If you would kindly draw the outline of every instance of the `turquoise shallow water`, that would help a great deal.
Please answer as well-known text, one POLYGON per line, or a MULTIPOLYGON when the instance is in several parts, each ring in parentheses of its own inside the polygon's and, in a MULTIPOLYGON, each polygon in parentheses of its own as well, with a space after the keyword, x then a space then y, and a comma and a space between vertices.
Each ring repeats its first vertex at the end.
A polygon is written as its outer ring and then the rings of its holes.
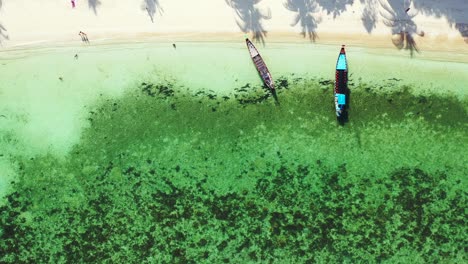
MULTIPOLYGON (((7 117, 0 120, 2 130, 11 130, 29 146, 28 152, 53 150, 64 153, 78 140, 82 128, 87 126, 86 108, 102 95, 107 96, 120 96, 125 90, 132 89, 144 81, 156 83, 163 81, 176 81, 178 85, 194 91, 203 90, 211 90, 220 95, 232 93, 234 88, 247 84, 260 85, 261 81, 256 74, 249 57, 244 55, 246 51, 245 42, 238 43, 202 43, 184 42, 178 43, 177 49, 173 49, 171 43, 144 43, 48 48, 29 50, 5 51, 0 53, 0 65, 2 81, 0 85, 0 111, 7 117), (74 54, 80 55, 78 61, 73 58, 74 54)), ((451 94, 461 99, 465 99, 467 90, 465 86, 468 81, 468 54, 458 54, 458 62, 434 61, 434 58, 442 59, 449 56, 424 51, 411 59, 408 54, 396 50, 370 49, 347 46, 351 80, 357 85, 364 83, 370 88, 391 91, 395 85, 411 85, 413 93, 420 94, 428 91, 438 94, 451 94)), ((274 77, 291 76, 298 78, 313 78, 329 80, 333 78, 335 64, 339 47, 307 44, 273 43, 259 48, 274 77)))
MULTIPOLYGON (((318 74, 305 74, 315 66, 306 60, 301 64, 286 59, 275 49, 285 51, 289 58, 299 50, 286 51, 281 44, 265 49, 265 56, 278 87, 279 107, 261 86, 249 59, 235 59, 248 51, 233 44, 223 45, 221 58, 205 56, 214 50, 189 43, 189 51, 167 49, 163 47, 132 49, 134 56, 126 56, 128 49, 110 48, 92 58, 88 57, 94 50, 80 51, 79 61, 69 61, 70 51, 39 55, 7 61, 15 67, 39 64, 54 55, 56 66, 26 68, 36 80, 9 77, 9 86, 14 82, 22 84, 12 89, 2 83, 2 96, 14 100, 5 105, 1 134, 3 174, 16 183, 4 185, 8 191, 0 209, 2 262, 53 262, 244 263, 248 262, 299 263, 386 262, 391 263, 466 262, 466 156, 467 128, 466 98, 457 89, 457 80, 448 84, 436 77, 425 79, 445 92, 415 84, 415 79, 403 80, 404 74, 395 73, 379 80, 379 75, 367 78, 358 74, 350 79, 351 99, 349 122, 341 127, 334 117, 332 83, 318 68, 318 74), (126 64, 108 61, 127 58, 126 64), (182 64, 175 56, 182 56, 187 63, 182 64), (220 71, 233 72, 229 75, 218 75, 220 71), (232 65, 225 62, 230 59, 238 61, 232 65)), ((464 70, 465 64, 446 63, 445 68, 464 70)), ((326 47, 318 47, 325 56, 339 52, 326 47)), ((401 57, 411 66, 420 62, 401 57)), ((351 55, 349 61, 351 69, 355 67, 351 55)), ((12 66, 3 73, 13 74, 12 66)))

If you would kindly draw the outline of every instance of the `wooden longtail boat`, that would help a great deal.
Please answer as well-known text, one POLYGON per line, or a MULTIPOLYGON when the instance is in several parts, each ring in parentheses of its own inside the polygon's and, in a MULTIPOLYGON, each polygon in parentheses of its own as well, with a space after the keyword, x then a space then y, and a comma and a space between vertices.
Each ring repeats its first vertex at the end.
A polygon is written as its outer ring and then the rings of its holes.
POLYGON ((347 102, 349 93, 347 85, 348 79, 348 69, 345 50, 345 46, 342 45, 337 61, 336 68, 334 89, 335 105, 336 114, 337 118, 341 118, 346 116, 347 102))
POLYGON ((250 55, 265 85, 266 85, 273 93, 275 89, 273 80, 271 75, 265 63, 260 55, 258 51, 253 44, 247 37, 246 39, 246 43, 249 50, 250 55))

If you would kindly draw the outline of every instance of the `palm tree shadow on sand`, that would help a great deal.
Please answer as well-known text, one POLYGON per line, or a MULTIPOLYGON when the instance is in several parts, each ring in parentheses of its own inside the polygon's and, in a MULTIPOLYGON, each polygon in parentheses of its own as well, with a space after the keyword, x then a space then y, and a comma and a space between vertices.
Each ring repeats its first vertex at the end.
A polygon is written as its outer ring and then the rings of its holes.
POLYGON ((365 28, 368 33, 372 33, 373 29, 377 26, 376 25, 378 19, 377 10, 377 4, 378 4, 377 0, 360 0, 361 3, 365 5, 363 10, 361 19, 365 28))
POLYGON ((415 52, 419 52, 414 36, 416 34, 420 36, 424 36, 424 32, 418 30, 417 26, 413 20, 413 19, 417 14, 417 12, 413 12, 410 7, 411 3, 409 0, 388 0, 387 2, 380 0, 380 3, 383 9, 380 13, 383 19, 384 24, 392 29, 392 35, 393 33, 392 41, 395 46, 399 49, 403 49, 409 50, 411 58, 413 57, 415 52))
POLYGON ((94 14, 97 15, 97 7, 101 5, 102 4, 100 0, 88 0, 88 4, 89 8, 93 10, 94 14))
POLYGON ((265 39, 267 36, 267 32, 262 24, 262 20, 266 20, 271 19, 271 14, 270 9, 265 13, 257 7, 255 5, 259 3, 262 0, 225 0, 228 5, 235 10, 238 18, 236 22, 240 29, 245 33, 252 32, 252 39, 256 42, 260 42, 265 46, 265 39))
POLYGON ((355 0, 316 0, 319 6, 321 6, 323 10, 327 11, 327 14, 333 14, 333 18, 335 18, 345 11, 346 11, 348 5, 352 5, 354 1, 355 0))
POLYGON ((467 24, 463 23, 457 23, 455 26, 455 27, 460 33, 464 39, 465 43, 467 43, 468 45, 468 22, 467 24))
POLYGON ((448 21, 449 25, 459 31, 465 42, 468 44, 468 3, 466 0, 458 1, 423 0, 413 0, 413 3, 416 9, 420 11, 422 14, 427 15, 434 16, 438 18, 444 17, 448 21))
POLYGON ((162 14, 164 11, 159 2, 159 0, 144 0, 143 4, 142 5, 142 9, 147 11, 148 15, 150 18, 152 23, 154 23, 154 16, 157 14, 162 15, 162 14))
POLYGON ((297 13, 291 26, 295 26, 300 23, 302 30, 301 34, 305 39, 306 35, 313 43, 318 37, 316 32, 317 24, 321 22, 320 20, 316 20, 313 14, 318 11, 318 7, 315 0, 288 0, 284 3, 284 7, 290 11, 297 13))

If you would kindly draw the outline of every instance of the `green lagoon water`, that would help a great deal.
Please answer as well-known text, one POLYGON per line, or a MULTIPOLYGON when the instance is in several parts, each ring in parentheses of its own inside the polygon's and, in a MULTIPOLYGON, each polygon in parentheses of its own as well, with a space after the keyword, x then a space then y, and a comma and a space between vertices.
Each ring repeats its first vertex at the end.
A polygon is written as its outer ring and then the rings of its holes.
POLYGON ((348 122, 339 126, 334 115, 332 80, 339 47, 275 43, 259 48, 270 69, 278 87, 279 106, 262 86, 243 43, 187 43, 172 48, 170 44, 129 44, 12 51, 0 53, 0 195, 0 263, 370 263, 467 263, 467 224, 467 104, 468 62, 432 61, 424 52, 411 59, 408 54, 390 50, 370 50, 348 46, 351 99, 348 122))

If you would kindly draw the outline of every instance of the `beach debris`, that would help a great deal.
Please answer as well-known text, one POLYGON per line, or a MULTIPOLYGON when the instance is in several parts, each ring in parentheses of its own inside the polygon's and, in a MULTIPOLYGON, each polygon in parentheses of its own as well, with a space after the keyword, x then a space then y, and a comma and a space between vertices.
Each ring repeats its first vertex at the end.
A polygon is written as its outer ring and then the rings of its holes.
POLYGON ((58 79, 63 82, 63 77, 60 76, 58 79))
POLYGON ((172 45, 175 50, 176 48, 176 44, 174 42, 172 45))
POLYGON ((74 57, 76 59, 78 59, 78 54, 75 54, 74 57))

